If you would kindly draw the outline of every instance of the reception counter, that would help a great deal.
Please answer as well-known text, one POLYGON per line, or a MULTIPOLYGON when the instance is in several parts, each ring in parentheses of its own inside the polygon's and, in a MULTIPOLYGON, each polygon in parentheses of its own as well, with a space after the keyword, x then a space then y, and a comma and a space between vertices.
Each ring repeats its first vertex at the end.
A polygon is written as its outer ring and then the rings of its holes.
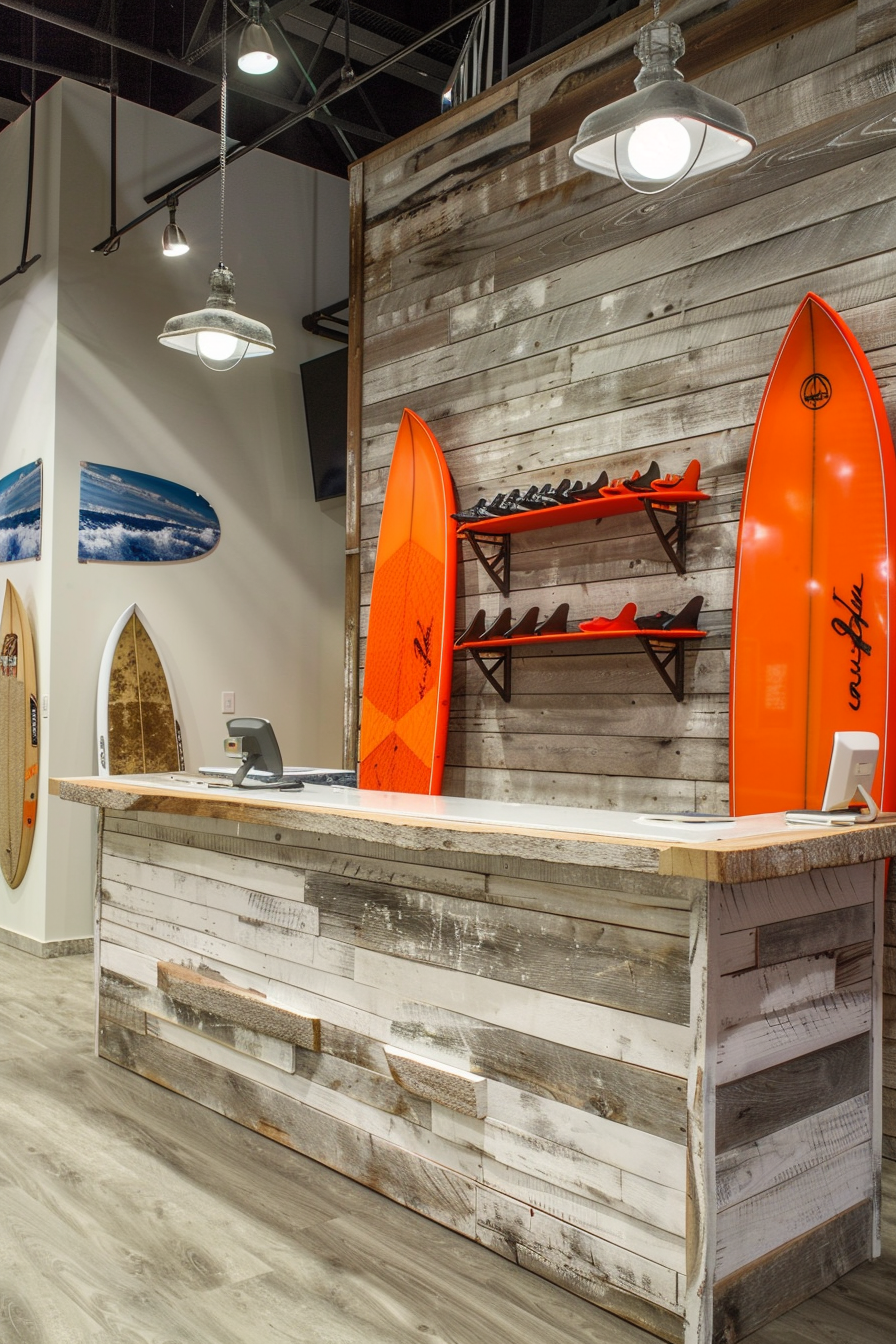
POLYGON ((881 983, 885 859, 896 852, 896 824, 837 830, 786 828, 780 816, 706 825, 569 808, 531 807, 309 787, 300 793, 231 793, 186 777, 54 780, 60 797, 100 808, 97 902, 98 1048, 100 1055, 306 1154, 670 1342, 732 1344, 879 1251, 881 983))

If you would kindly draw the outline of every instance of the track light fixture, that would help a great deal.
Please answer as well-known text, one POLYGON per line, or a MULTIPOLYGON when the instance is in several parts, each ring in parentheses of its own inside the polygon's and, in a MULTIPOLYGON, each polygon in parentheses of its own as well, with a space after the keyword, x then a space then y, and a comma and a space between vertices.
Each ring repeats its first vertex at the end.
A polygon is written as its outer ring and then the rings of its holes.
POLYGON ((167 198, 166 204, 169 211, 169 222, 163 232, 163 254, 167 257, 174 257, 184 255, 190 250, 186 236, 176 221, 176 211, 179 201, 177 195, 172 195, 167 198))
POLYGON ((165 346, 198 356, 207 367, 219 371, 231 370, 244 359, 271 354, 275 349, 271 331, 267 326, 236 312, 233 274, 224 262, 225 183, 227 146, 226 125, 227 95, 227 64, 226 41, 228 0, 223 0, 221 106, 220 129, 220 260, 210 277, 210 292, 205 309, 170 318, 157 339, 165 346))
POLYGON ((654 0, 654 20, 641 28, 635 52, 643 66, 635 80, 636 93, 591 113, 583 122, 569 156, 579 167, 620 180, 633 190, 648 195, 666 190, 686 177, 704 174, 738 161, 753 151, 756 143, 739 108, 684 82, 683 74, 674 67, 686 49, 679 25, 659 18, 659 0, 654 0))
POLYGON ((245 73, 253 75, 265 74, 274 70, 279 63, 267 31, 261 21, 261 0, 250 0, 248 21, 241 35, 238 59, 238 66, 245 73))

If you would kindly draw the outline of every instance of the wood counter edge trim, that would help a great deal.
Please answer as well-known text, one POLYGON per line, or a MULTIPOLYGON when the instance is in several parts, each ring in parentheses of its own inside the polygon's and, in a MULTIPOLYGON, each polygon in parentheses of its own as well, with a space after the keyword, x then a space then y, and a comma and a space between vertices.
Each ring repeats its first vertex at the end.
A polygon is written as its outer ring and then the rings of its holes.
POLYGON ((320 806, 293 811, 250 796, 237 799, 197 792, 136 791, 134 786, 88 778, 51 778, 49 791, 64 800, 109 809, 185 816, 198 815, 297 830, 321 830, 328 835, 370 839, 360 833, 372 823, 382 825, 390 843, 399 848, 419 848, 423 838, 430 847, 452 850, 458 847, 449 843, 439 844, 437 837, 463 836, 469 840, 469 855, 498 853, 531 858, 534 847, 552 851, 537 855, 546 862, 573 862, 588 866, 609 866, 712 882, 742 883, 802 873, 818 867, 838 867, 892 857, 896 852, 896 823, 837 831, 810 828, 735 841, 697 843, 607 836, 431 818, 389 817, 377 813, 320 806), (633 861, 624 865, 607 858, 611 848, 624 852, 633 861), (507 846, 510 838, 531 843, 507 846))
POLYGON ((345 664, 343 725, 343 766, 351 770, 357 767, 360 721, 360 688, 359 665, 361 582, 360 555, 361 533, 363 372, 364 333, 364 162, 352 164, 349 175, 349 248, 350 294, 349 299, 347 429, 344 646, 345 664))
MULTIPOLYGON (((169 792, 159 786, 150 786, 151 791, 137 792, 132 784, 117 784, 111 780, 86 777, 52 779, 53 790, 62 800, 121 811, 139 811, 180 816, 199 816, 277 827, 292 831, 321 831, 334 837, 371 838, 359 832, 374 824, 391 833, 378 838, 401 848, 420 848, 421 838, 428 846, 452 850, 460 848, 449 843, 437 845, 436 835, 477 837, 481 843, 464 851, 473 854, 510 853, 505 842, 515 837, 546 849, 552 845, 555 851, 534 856, 549 862, 577 862, 590 866, 607 866, 607 849, 626 850, 633 859, 631 870, 656 873, 663 851, 680 843, 588 834, 574 831, 551 831, 518 826, 450 820, 436 817, 390 816, 372 811, 342 809, 337 806, 311 806, 294 810, 246 795, 236 798, 222 792, 218 795, 188 790, 169 792)), ((531 845, 517 847, 521 857, 533 857, 531 845)))

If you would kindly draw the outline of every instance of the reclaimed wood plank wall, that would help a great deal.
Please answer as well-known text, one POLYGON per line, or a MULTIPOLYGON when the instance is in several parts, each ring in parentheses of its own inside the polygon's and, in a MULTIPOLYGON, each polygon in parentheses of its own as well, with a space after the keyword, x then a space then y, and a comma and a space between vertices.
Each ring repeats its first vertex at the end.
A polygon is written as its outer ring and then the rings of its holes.
POLYGON ((883 1002, 882 1054, 882 1070, 883 1092, 882 1099, 883 1155, 896 1161, 896 863, 890 862, 883 940, 884 944, 882 976, 883 1002))
POLYGON ((879 1087, 875 1013, 874 948, 883 913, 884 863, 812 871, 799 877, 711 887, 710 904, 717 914, 719 943, 729 946, 709 1001, 715 1006, 715 1265, 713 1341, 733 1344, 793 1304, 823 1288, 877 1250, 879 1208, 876 1184, 881 1138, 875 1094, 879 1087))
POLYGON ((328 1165, 669 1341, 683 1341, 688 1265, 686 1230, 687 1138, 697 1119, 689 1113, 691 905, 707 885, 686 877, 460 853, 417 851, 229 821, 107 813, 103 831, 99 910, 99 1053, 328 1165))
MULTIPOLYGON (((689 48, 680 65, 688 78, 742 106, 760 148, 741 165, 648 199, 572 166, 567 158, 571 139, 584 113, 630 90, 635 68, 630 46, 644 10, 631 12, 466 105, 375 153, 354 169, 355 309, 353 452, 358 488, 349 505, 352 584, 350 621, 358 620, 359 656, 350 660, 346 751, 355 757, 357 693, 381 505, 395 432, 404 404, 428 419, 446 452, 463 506, 508 487, 645 468, 653 457, 670 470, 698 456, 711 500, 694 510, 687 576, 676 577, 645 520, 629 517, 515 538, 511 603, 515 613, 569 601, 571 620, 615 612, 630 598, 647 614, 703 593, 709 639, 687 655, 686 701, 676 705, 641 652, 582 649, 516 655, 512 703, 503 703, 467 658, 457 660, 445 793, 625 808, 727 809, 729 630, 737 517, 751 429, 774 354, 798 301, 812 288, 841 311, 868 352, 889 405, 896 407, 892 378, 896 308, 896 21, 891 0, 738 0, 721 8, 711 0, 679 0, 662 8, 682 23, 689 48)), ((455 626, 461 630, 480 605, 493 615, 506 603, 464 548, 455 626)))

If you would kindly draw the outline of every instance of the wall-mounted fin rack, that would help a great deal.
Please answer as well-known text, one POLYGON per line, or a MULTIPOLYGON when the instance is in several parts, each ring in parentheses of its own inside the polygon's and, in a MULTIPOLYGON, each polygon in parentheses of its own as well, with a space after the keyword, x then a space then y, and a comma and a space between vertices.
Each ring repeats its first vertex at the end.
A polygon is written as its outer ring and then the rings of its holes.
POLYGON ((640 631, 636 634, 629 630, 619 630, 595 632, 580 631, 468 642, 455 644, 455 652, 469 652, 485 677, 506 703, 510 701, 512 688, 512 650, 524 645, 538 645, 619 639, 637 639, 673 697, 680 702, 684 699, 684 655, 685 641, 706 638, 706 631, 691 630, 671 631, 658 629, 640 631))
POLYGON ((511 539, 512 534, 594 520, 599 523, 603 518, 645 511, 667 556, 679 574, 686 573, 688 521, 688 505, 711 498, 705 491, 674 489, 652 492, 648 495, 631 492, 564 504, 465 523, 458 528, 458 536, 466 540, 490 579, 504 596, 509 596, 511 567, 511 539), (664 527, 664 519, 672 516, 671 526, 664 527))

